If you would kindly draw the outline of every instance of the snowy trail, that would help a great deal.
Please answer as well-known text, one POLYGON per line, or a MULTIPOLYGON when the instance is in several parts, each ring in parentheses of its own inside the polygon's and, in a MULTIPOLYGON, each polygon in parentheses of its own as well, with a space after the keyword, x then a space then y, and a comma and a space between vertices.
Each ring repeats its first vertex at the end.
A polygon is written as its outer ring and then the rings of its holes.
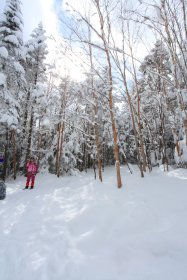
POLYGON ((122 167, 124 187, 119 191, 116 187, 116 182, 114 168, 109 168, 105 171, 103 185, 93 179, 93 173, 71 177, 57 178, 53 175, 37 175, 36 190, 22 190, 25 184, 25 178, 18 178, 16 182, 8 181, 7 199, 0 202, 0 279, 7 280, 85 280, 172 280, 187 280, 187 225, 186 221, 187 211, 187 170, 180 169, 165 173, 156 168, 151 174, 147 174, 144 179, 140 178, 135 167, 133 175, 129 174, 126 169, 122 167))

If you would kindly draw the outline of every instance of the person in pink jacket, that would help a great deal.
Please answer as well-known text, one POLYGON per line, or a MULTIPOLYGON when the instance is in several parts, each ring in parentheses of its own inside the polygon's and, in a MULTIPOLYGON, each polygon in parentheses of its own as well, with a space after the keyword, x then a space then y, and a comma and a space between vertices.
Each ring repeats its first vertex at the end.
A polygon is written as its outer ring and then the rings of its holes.
POLYGON ((25 189, 28 189, 29 188, 29 184, 31 180, 31 189, 35 188, 34 187, 35 178, 37 171, 38 168, 36 162, 34 161, 34 157, 31 157, 29 161, 27 162, 26 166, 27 174, 27 178, 26 185, 25 189))

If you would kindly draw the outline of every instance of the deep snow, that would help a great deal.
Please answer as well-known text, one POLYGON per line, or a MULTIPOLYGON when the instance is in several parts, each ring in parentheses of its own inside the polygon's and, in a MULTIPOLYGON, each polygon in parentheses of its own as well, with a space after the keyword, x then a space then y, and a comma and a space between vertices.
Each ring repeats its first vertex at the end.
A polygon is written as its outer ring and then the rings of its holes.
POLYGON ((121 167, 124 185, 122 189, 117 189, 114 168, 107 168, 104 173, 104 180, 102 184, 94 180, 93 171, 74 177, 57 178, 53 175, 37 175, 35 190, 22 190, 25 184, 25 178, 21 177, 16 180, 7 182, 7 199, 0 202, 0 280, 7 280, 179 280, 187 280, 187 170, 179 169, 166 172, 156 168, 151 174, 147 173, 145 178, 141 178, 135 167, 132 176, 125 167, 121 167))

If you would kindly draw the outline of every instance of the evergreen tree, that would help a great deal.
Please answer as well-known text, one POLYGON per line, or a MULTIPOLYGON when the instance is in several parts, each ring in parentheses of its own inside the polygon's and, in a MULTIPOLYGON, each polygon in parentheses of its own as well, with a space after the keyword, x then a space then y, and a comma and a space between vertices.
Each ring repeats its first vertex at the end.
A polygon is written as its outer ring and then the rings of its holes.
POLYGON ((21 114, 20 101, 23 96, 23 89, 25 85, 25 73, 23 67, 21 65, 24 59, 23 46, 22 33, 23 25, 21 9, 21 2, 18 0, 7 0, 3 13, 0 19, 0 92, 1 90, 0 99, 0 115, 1 123, 6 129, 6 133, 2 132, 3 134, 2 141, 5 146, 5 157, 4 178, 13 170, 14 174, 14 178, 16 178, 17 164, 17 158, 19 151, 18 145, 20 133, 20 120, 21 114))
POLYGON ((170 73, 171 75, 171 66, 169 56, 167 51, 162 41, 158 40, 155 44, 155 46, 151 51, 150 55, 146 56, 140 68, 143 75, 142 80, 139 81, 141 96, 141 101, 143 109, 144 119, 143 123, 144 127, 144 141, 146 144, 146 152, 148 157, 148 161, 152 163, 152 165, 159 163, 169 163, 173 162, 174 154, 173 146, 172 125, 170 121, 170 117, 172 113, 169 102, 169 94, 171 90, 170 73))
POLYGON ((7 0, 3 15, 0 20, 0 85, 1 89, 0 102, 0 113, 4 122, 10 127, 11 125, 18 128, 20 117, 20 109, 19 102, 22 98, 22 94, 23 86, 25 82, 24 77, 24 70, 21 64, 24 58, 23 51, 23 45, 22 34, 23 24, 21 10, 21 2, 18 0, 7 0))
MULTIPOLYGON (((37 117, 38 119, 39 125, 43 118, 45 118, 45 113, 47 105, 45 101, 46 85, 47 80, 46 75, 46 65, 45 61, 47 53, 47 48, 45 32, 41 23, 40 23, 36 29, 35 28, 31 35, 31 38, 26 45, 26 59, 24 67, 25 68, 27 85, 25 90, 26 90, 25 98, 23 102, 24 111, 22 120, 23 132, 23 136, 26 140, 23 146, 23 149, 26 149, 26 160, 31 153, 31 149, 32 141, 33 139, 33 144, 39 140, 34 139, 33 130, 37 117)), ((40 138, 40 133, 38 133, 38 137, 40 138)))

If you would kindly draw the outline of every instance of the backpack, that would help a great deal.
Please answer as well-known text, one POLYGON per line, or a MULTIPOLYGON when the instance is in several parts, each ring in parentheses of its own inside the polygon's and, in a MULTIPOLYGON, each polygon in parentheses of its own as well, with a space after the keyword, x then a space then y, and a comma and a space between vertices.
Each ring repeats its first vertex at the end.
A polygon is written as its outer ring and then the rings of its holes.
POLYGON ((6 195, 6 186, 4 182, 2 180, 0 183, 0 200, 1 200, 5 199, 6 195))
POLYGON ((33 163, 28 163, 26 167, 27 167, 27 173, 32 174, 36 174, 37 172, 37 165, 34 161, 33 163))

